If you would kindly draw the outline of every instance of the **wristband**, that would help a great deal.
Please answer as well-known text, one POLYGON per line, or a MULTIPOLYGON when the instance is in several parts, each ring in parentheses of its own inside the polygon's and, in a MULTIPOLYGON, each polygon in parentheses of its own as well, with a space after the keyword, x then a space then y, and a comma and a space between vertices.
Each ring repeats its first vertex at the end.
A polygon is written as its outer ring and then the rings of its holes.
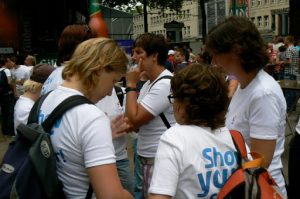
POLYGON ((137 92, 137 88, 131 87, 127 87, 125 90, 126 94, 127 93, 131 91, 133 91, 137 92))

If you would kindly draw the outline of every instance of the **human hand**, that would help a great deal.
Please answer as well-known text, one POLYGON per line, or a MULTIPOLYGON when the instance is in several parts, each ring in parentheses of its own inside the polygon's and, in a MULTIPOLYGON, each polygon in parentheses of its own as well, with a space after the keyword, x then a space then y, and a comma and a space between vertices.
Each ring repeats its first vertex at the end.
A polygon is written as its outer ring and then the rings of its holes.
POLYGON ((140 59, 137 67, 129 70, 126 75, 127 88, 128 87, 136 87, 136 85, 140 80, 141 70, 140 72, 140 67, 142 63, 142 59, 140 59))
POLYGON ((112 138, 115 139, 123 136, 127 134, 129 129, 133 127, 129 124, 129 122, 128 118, 121 114, 112 119, 111 122, 112 138))

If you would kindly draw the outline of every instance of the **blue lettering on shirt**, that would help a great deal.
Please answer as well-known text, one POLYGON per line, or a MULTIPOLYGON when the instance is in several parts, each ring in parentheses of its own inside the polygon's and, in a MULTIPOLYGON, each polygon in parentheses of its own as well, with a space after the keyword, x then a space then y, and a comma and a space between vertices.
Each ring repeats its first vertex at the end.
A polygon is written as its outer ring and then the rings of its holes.
POLYGON ((210 189, 211 189, 212 184, 216 189, 221 189, 224 185, 227 180, 230 176, 235 170, 236 169, 233 165, 237 165, 237 160, 236 155, 234 151, 230 150, 224 152, 218 151, 216 147, 211 147, 213 148, 207 148, 203 149, 202 154, 203 157, 206 170, 205 172, 197 174, 198 181, 201 188, 201 192, 197 194, 198 199, 199 198, 206 197, 211 194, 210 198, 216 198, 217 194, 218 193, 211 193, 210 189), (233 168, 228 168, 228 167, 232 167, 233 168))

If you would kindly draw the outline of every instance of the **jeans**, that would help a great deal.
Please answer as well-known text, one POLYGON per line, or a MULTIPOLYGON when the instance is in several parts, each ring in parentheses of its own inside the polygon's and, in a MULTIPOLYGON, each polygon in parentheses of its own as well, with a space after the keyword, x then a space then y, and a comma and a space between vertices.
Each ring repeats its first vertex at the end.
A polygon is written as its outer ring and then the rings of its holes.
POLYGON ((135 199, 143 199, 143 194, 142 190, 143 184, 142 171, 142 167, 139 157, 138 159, 137 148, 137 138, 135 138, 133 142, 134 156, 134 195, 135 199))
POLYGON ((126 159, 118 160, 116 162, 117 169, 120 180, 123 187, 125 189, 132 194, 133 194, 133 186, 132 179, 131 175, 129 161, 127 157, 126 159))
POLYGON ((8 94, 6 95, 0 96, 1 115, 1 119, 2 131, 3 135, 8 135, 13 136, 15 135, 14 130, 14 105, 15 103, 14 94, 8 94))

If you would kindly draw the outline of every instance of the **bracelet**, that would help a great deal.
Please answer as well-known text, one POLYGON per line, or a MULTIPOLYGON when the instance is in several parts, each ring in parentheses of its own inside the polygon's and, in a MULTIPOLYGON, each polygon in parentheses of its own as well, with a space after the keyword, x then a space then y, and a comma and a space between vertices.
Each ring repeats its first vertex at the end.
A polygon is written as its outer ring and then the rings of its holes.
POLYGON ((137 92, 137 88, 131 87, 127 87, 125 90, 126 94, 127 93, 131 91, 133 91, 137 92))

